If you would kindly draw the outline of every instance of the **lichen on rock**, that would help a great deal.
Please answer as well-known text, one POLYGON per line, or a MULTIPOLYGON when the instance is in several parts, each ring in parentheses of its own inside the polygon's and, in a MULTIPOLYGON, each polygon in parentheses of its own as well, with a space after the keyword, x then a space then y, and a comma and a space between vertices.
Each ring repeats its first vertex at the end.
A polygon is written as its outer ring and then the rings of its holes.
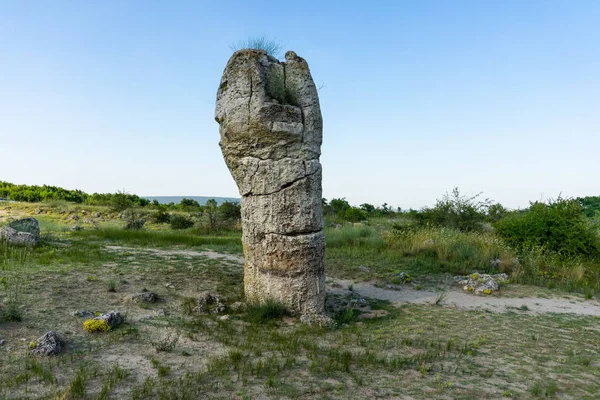
POLYGON ((261 50, 245 49, 234 53, 227 64, 218 90, 215 117, 220 126, 220 144, 225 161, 239 189, 241 202, 244 254, 246 262, 244 281, 246 301, 261 303, 272 300, 284 303, 291 312, 299 315, 323 313, 325 292, 324 279, 324 257, 325 241, 323 228, 320 150, 322 139, 322 119, 317 91, 305 60, 290 51, 286 53, 285 62, 281 62, 261 50))

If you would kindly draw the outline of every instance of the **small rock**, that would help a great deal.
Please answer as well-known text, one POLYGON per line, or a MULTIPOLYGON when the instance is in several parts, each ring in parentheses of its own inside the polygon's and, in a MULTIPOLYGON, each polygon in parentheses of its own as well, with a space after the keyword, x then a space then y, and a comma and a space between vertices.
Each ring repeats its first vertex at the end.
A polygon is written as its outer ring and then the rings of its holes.
POLYGON ((62 344, 61 340, 57 334, 53 331, 49 331, 36 340, 32 345, 31 354, 36 355, 46 355, 44 356, 57 355, 62 349, 62 344))
POLYGON ((90 215, 94 218, 98 218, 101 217, 101 213, 99 212, 95 212, 90 215))
POLYGON ((153 292, 140 292, 142 293, 135 294, 130 297, 133 301, 137 302, 144 301, 142 302, 152 303, 156 302, 158 300, 158 296, 153 292))
POLYGON ((1 340, 0 341, 0 346, 4 345, 6 342, 6 341, 7 340, 3 339, 1 340))
POLYGON ((232 312, 238 312, 243 311, 246 307, 245 303, 241 302, 234 302, 234 303, 229 306, 231 307, 229 307, 232 312))
POLYGON ((210 293, 205 293, 202 297, 198 299, 198 305, 193 310, 194 312, 199 313, 207 313, 216 314, 224 312, 226 308, 224 304, 222 303, 217 295, 210 293))
POLYGON ((37 215, 41 214, 42 212, 42 211, 39 207, 34 213, 37 215))
POLYGON ((364 272, 370 273, 371 271, 371 269, 365 266, 361 266, 363 265, 359 266, 359 270, 363 271, 364 272))
POLYGON ((316 325, 322 327, 335 327, 335 321, 331 318, 325 315, 317 314, 305 314, 300 317, 300 322, 306 324, 312 325, 316 325))
POLYGON ((94 320, 101 320, 105 322, 113 329, 124 321, 124 317, 118 312, 114 311, 109 311, 111 312, 106 313, 94 318, 94 320))
POLYGON ((173 289, 176 287, 170 283, 166 283, 164 286, 167 288, 173 289))
POLYGON ((78 225, 73 225, 71 228, 72 231, 81 231, 82 229, 82 227, 78 225))
POLYGON ((70 215, 67 219, 67 221, 71 221, 71 220, 75 221, 79 220, 79 216, 77 214, 74 214, 70 215))
POLYGON ((222 322, 223 321, 229 320, 230 316, 228 315, 222 315, 224 316, 220 316, 219 318, 222 322))
POLYGON ((73 312, 72 311, 72 316, 80 317, 84 317, 88 318, 90 317, 94 317, 95 314, 93 312, 85 310, 77 310, 73 312))

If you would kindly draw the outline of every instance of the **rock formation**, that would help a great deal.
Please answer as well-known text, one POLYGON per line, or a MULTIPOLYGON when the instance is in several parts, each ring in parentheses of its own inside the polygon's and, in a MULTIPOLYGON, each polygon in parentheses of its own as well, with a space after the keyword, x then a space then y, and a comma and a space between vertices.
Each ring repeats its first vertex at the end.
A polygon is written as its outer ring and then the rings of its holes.
POLYGON ((16 220, 10 223, 8 226, 0 227, 0 241, 4 240, 10 244, 33 246, 38 244, 40 241, 40 231, 38 221, 34 218, 23 218, 25 219, 16 220))
POLYGON ((245 262, 244 282, 246 299, 251 302, 281 301, 294 313, 304 315, 322 313, 324 308, 324 259, 325 241, 323 228, 320 150, 322 139, 322 120, 317 91, 305 60, 290 51, 285 54, 286 62, 281 62, 260 50, 247 49, 235 52, 227 63, 218 91, 215 117, 220 126, 221 146, 224 159, 240 191, 245 262))

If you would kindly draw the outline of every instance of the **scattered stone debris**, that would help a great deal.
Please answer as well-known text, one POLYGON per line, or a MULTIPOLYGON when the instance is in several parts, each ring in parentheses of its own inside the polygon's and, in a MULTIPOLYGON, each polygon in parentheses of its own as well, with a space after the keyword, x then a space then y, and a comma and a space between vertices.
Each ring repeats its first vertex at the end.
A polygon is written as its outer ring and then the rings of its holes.
POLYGON ((94 212, 90 215, 94 218, 99 218, 101 217, 101 213, 99 212, 94 212))
POLYGON ((138 320, 141 321, 151 320, 158 317, 165 317, 166 315, 166 313, 164 309, 160 309, 155 311, 150 314, 145 315, 139 318, 138 320))
POLYGON ((30 344, 31 351, 29 352, 33 355, 43 355, 45 356, 56 355, 61 352, 62 348, 62 342, 57 333, 53 331, 49 331, 43 335, 35 341, 30 344))
POLYGON ((109 311, 111 312, 106 313, 92 319, 99 321, 103 321, 106 322, 111 329, 113 329, 124 321, 124 317, 119 312, 113 311, 109 311))
POLYGON ((85 310, 77 310, 73 312, 72 311, 72 316, 80 317, 84 317, 88 318, 96 316, 95 315, 93 312, 85 310))
POLYGON ((361 265, 360 267, 359 265, 359 270, 363 271, 364 272, 370 273, 371 271, 371 269, 365 266, 361 265))
POLYGON ((142 302, 153 303, 157 301, 158 299, 158 295, 157 295, 153 292, 140 292, 142 293, 135 294, 131 296, 130 295, 130 299, 136 302, 142 302))
POLYGON ((245 310, 246 306, 246 304, 238 301, 239 302, 235 302, 229 306, 229 309, 233 312, 240 312, 245 310))
POLYGON ((316 325, 322 327, 331 327, 335 326, 335 321, 327 315, 317 314, 305 314, 300 317, 300 322, 306 324, 312 325, 316 325))
POLYGON ((39 222, 34 218, 31 217, 12 221, 8 226, 0 227, 0 240, 5 240, 10 244, 33 246, 39 244, 40 240, 39 222))
POLYGON ((499 290, 499 284, 504 283, 508 281, 508 275, 504 273, 493 275, 474 273, 473 274, 462 276, 456 276, 454 279, 456 283, 463 287, 464 291, 476 294, 481 294, 488 295, 499 290))
POLYGON ((396 285, 401 284, 410 283, 414 280, 413 279, 410 275, 404 272, 400 272, 391 278, 391 283, 396 285))
POLYGON ((193 310, 194 312, 199 313, 203 313, 218 314, 224 312, 226 309, 225 305, 222 303, 217 295, 211 293, 207 293, 198 299, 198 304, 193 310))
POLYGON ((67 221, 71 221, 71 220, 75 221, 79 220, 79 218, 78 214, 74 214, 70 215, 67 219, 67 221))

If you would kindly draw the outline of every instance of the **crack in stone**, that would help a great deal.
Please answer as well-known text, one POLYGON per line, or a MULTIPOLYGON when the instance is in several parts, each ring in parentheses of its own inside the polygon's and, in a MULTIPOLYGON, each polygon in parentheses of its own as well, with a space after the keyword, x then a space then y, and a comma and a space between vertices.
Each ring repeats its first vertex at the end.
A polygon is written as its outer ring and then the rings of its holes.
POLYGON ((287 233, 267 232, 264 233, 265 237, 267 235, 273 235, 290 237, 307 236, 322 233, 325 231, 322 229, 318 230, 312 231, 306 231, 287 233))
POLYGON ((299 178, 293 180, 282 185, 281 185, 279 189, 271 192, 266 193, 256 194, 252 193, 251 191, 246 194, 242 195, 242 197, 254 197, 267 196, 272 195, 292 186, 300 181, 305 179, 318 173, 319 169, 316 170, 316 171, 310 174, 306 174, 303 176, 299 178))
POLYGON ((248 104, 248 119, 247 126, 248 124, 248 129, 250 129, 251 111, 251 104, 253 93, 253 83, 252 76, 250 76, 250 94, 248 104))

